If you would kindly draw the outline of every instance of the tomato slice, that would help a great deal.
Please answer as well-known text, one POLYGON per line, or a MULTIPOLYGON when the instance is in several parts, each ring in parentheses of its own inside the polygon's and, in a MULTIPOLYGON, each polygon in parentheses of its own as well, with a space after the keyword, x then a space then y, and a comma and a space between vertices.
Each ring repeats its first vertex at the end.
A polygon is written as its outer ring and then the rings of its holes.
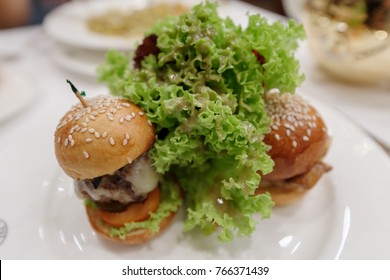
POLYGON ((160 190, 157 186, 152 192, 151 191, 145 201, 141 202, 131 203, 127 208, 127 209, 121 212, 108 212, 100 210, 100 217, 105 223, 114 227, 122 227, 125 223, 142 221, 146 220, 150 217, 150 213, 156 211, 159 205, 160 201, 160 190))

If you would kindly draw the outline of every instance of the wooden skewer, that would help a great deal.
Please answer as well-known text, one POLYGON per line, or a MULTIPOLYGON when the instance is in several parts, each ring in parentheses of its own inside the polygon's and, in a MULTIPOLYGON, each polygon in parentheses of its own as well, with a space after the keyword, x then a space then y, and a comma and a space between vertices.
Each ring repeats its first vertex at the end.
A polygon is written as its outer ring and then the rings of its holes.
POLYGON ((70 85, 73 92, 79 100, 85 109, 86 108, 88 107, 88 105, 84 99, 82 95, 78 90, 73 84, 74 83, 70 82, 67 78, 66 82, 70 85))

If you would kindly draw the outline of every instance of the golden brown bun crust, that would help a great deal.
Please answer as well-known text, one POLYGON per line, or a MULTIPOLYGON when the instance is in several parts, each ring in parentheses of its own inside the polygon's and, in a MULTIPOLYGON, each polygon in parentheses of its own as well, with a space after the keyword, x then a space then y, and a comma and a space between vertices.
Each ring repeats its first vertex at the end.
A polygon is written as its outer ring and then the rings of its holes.
POLYGON ((102 221, 99 215, 99 211, 95 208, 86 205, 86 209, 89 221, 95 231, 102 237, 107 240, 119 242, 119 243, 132 245, 141 244, 155 237, 159 234, 170 224, 172 220, 175 216, 177 212, 173 212, 168 216, 161 221, 160 225, 160 230, 157 232, 152 232, 146 229, 139 229, 129 232, 125 237, 125 239, 121 239, 117 236, 112 237, 109 235, 110 227, 102 221))
POLYGON ((329 138, 326 126, 322 118, 316 109, 298 96, 287 93, 280 95, 276 93, 267 93, 265 96, 267 112, 272 119, 271 130, 265 137, 264 142, 268 145, 272 147, 268 153, 275 162, 274 170, 270 173, 262 176, 262 180, 273 181, 278 181, 290 178, 307 172, 326 154, 329 144, 329 138))
POLYGON ((89 179, 112 173, 122 167, 134 160, 152 147, 155 140, 155 130, 152 124, 148 120, 145 114, 139 107, 125 99, 121 99, 113 96, 101 96, 86 101, 89 107, 85 108, 80 104, 73 107, 60 121, 55 132, 55 154, 60 165, 67 175, 75 179, 89 179))
POLYGON ((326 164, 321 162, 317 162, 308 172, 299 175, 289 179, 275 182, 271 182, 264 180, 262 180, 259 187, 256 191, 256 194, 261 194, 266 192, 270 193, 273 200, 276 206, 282 206, 290 204, 302 198, 309 190, 313 188, 324 173, 328 172, 332 168, 326 164))

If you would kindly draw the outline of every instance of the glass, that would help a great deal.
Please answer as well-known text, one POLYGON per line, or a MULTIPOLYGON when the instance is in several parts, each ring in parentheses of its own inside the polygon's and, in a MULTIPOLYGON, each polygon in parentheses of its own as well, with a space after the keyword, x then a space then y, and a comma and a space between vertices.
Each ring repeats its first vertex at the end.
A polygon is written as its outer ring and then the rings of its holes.
POLYGON ((387 65, 390 65, 390 0, 307 0, 305 9, 304 22, 308 37, 309 45, 320 65, 332 74, 340 78, 354 81, 365 82, 390 81, 390 72, 387 65))

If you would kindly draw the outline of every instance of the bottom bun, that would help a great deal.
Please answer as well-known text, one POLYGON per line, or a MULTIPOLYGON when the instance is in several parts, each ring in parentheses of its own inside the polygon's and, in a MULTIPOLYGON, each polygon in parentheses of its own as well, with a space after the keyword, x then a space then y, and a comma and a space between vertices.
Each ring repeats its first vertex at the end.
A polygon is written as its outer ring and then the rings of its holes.
POLYGON ((282 206, 290 204, 299 200, 316 184, 323 174, 330 170, 332 168, 330 166, 321 162, 317 162, 308 172, 294 177, 287 180, 271 182, 270 181, 262 180, 259 187, 256 191, 256 194, 270 193, 271 197, 274 202, 276 206, 282 206))
POLYGON ((89 221, 95 231, 102 237, 108 240, 118 242, 124 244, 135 245, 144 243, 153 238, 159 234, 169 225, 176 214, 176 212, 171 212, 171 214, 163 219, 160 224, 160 228, 158 232, 153 232, 147 229, 137 229, 129 232, 123 239, 116 236, 111 236, 110 233, 111 226, 104 223, 100 217, 100 211, 96 208, 92 206, 86 205, 86 209, 89 221))

